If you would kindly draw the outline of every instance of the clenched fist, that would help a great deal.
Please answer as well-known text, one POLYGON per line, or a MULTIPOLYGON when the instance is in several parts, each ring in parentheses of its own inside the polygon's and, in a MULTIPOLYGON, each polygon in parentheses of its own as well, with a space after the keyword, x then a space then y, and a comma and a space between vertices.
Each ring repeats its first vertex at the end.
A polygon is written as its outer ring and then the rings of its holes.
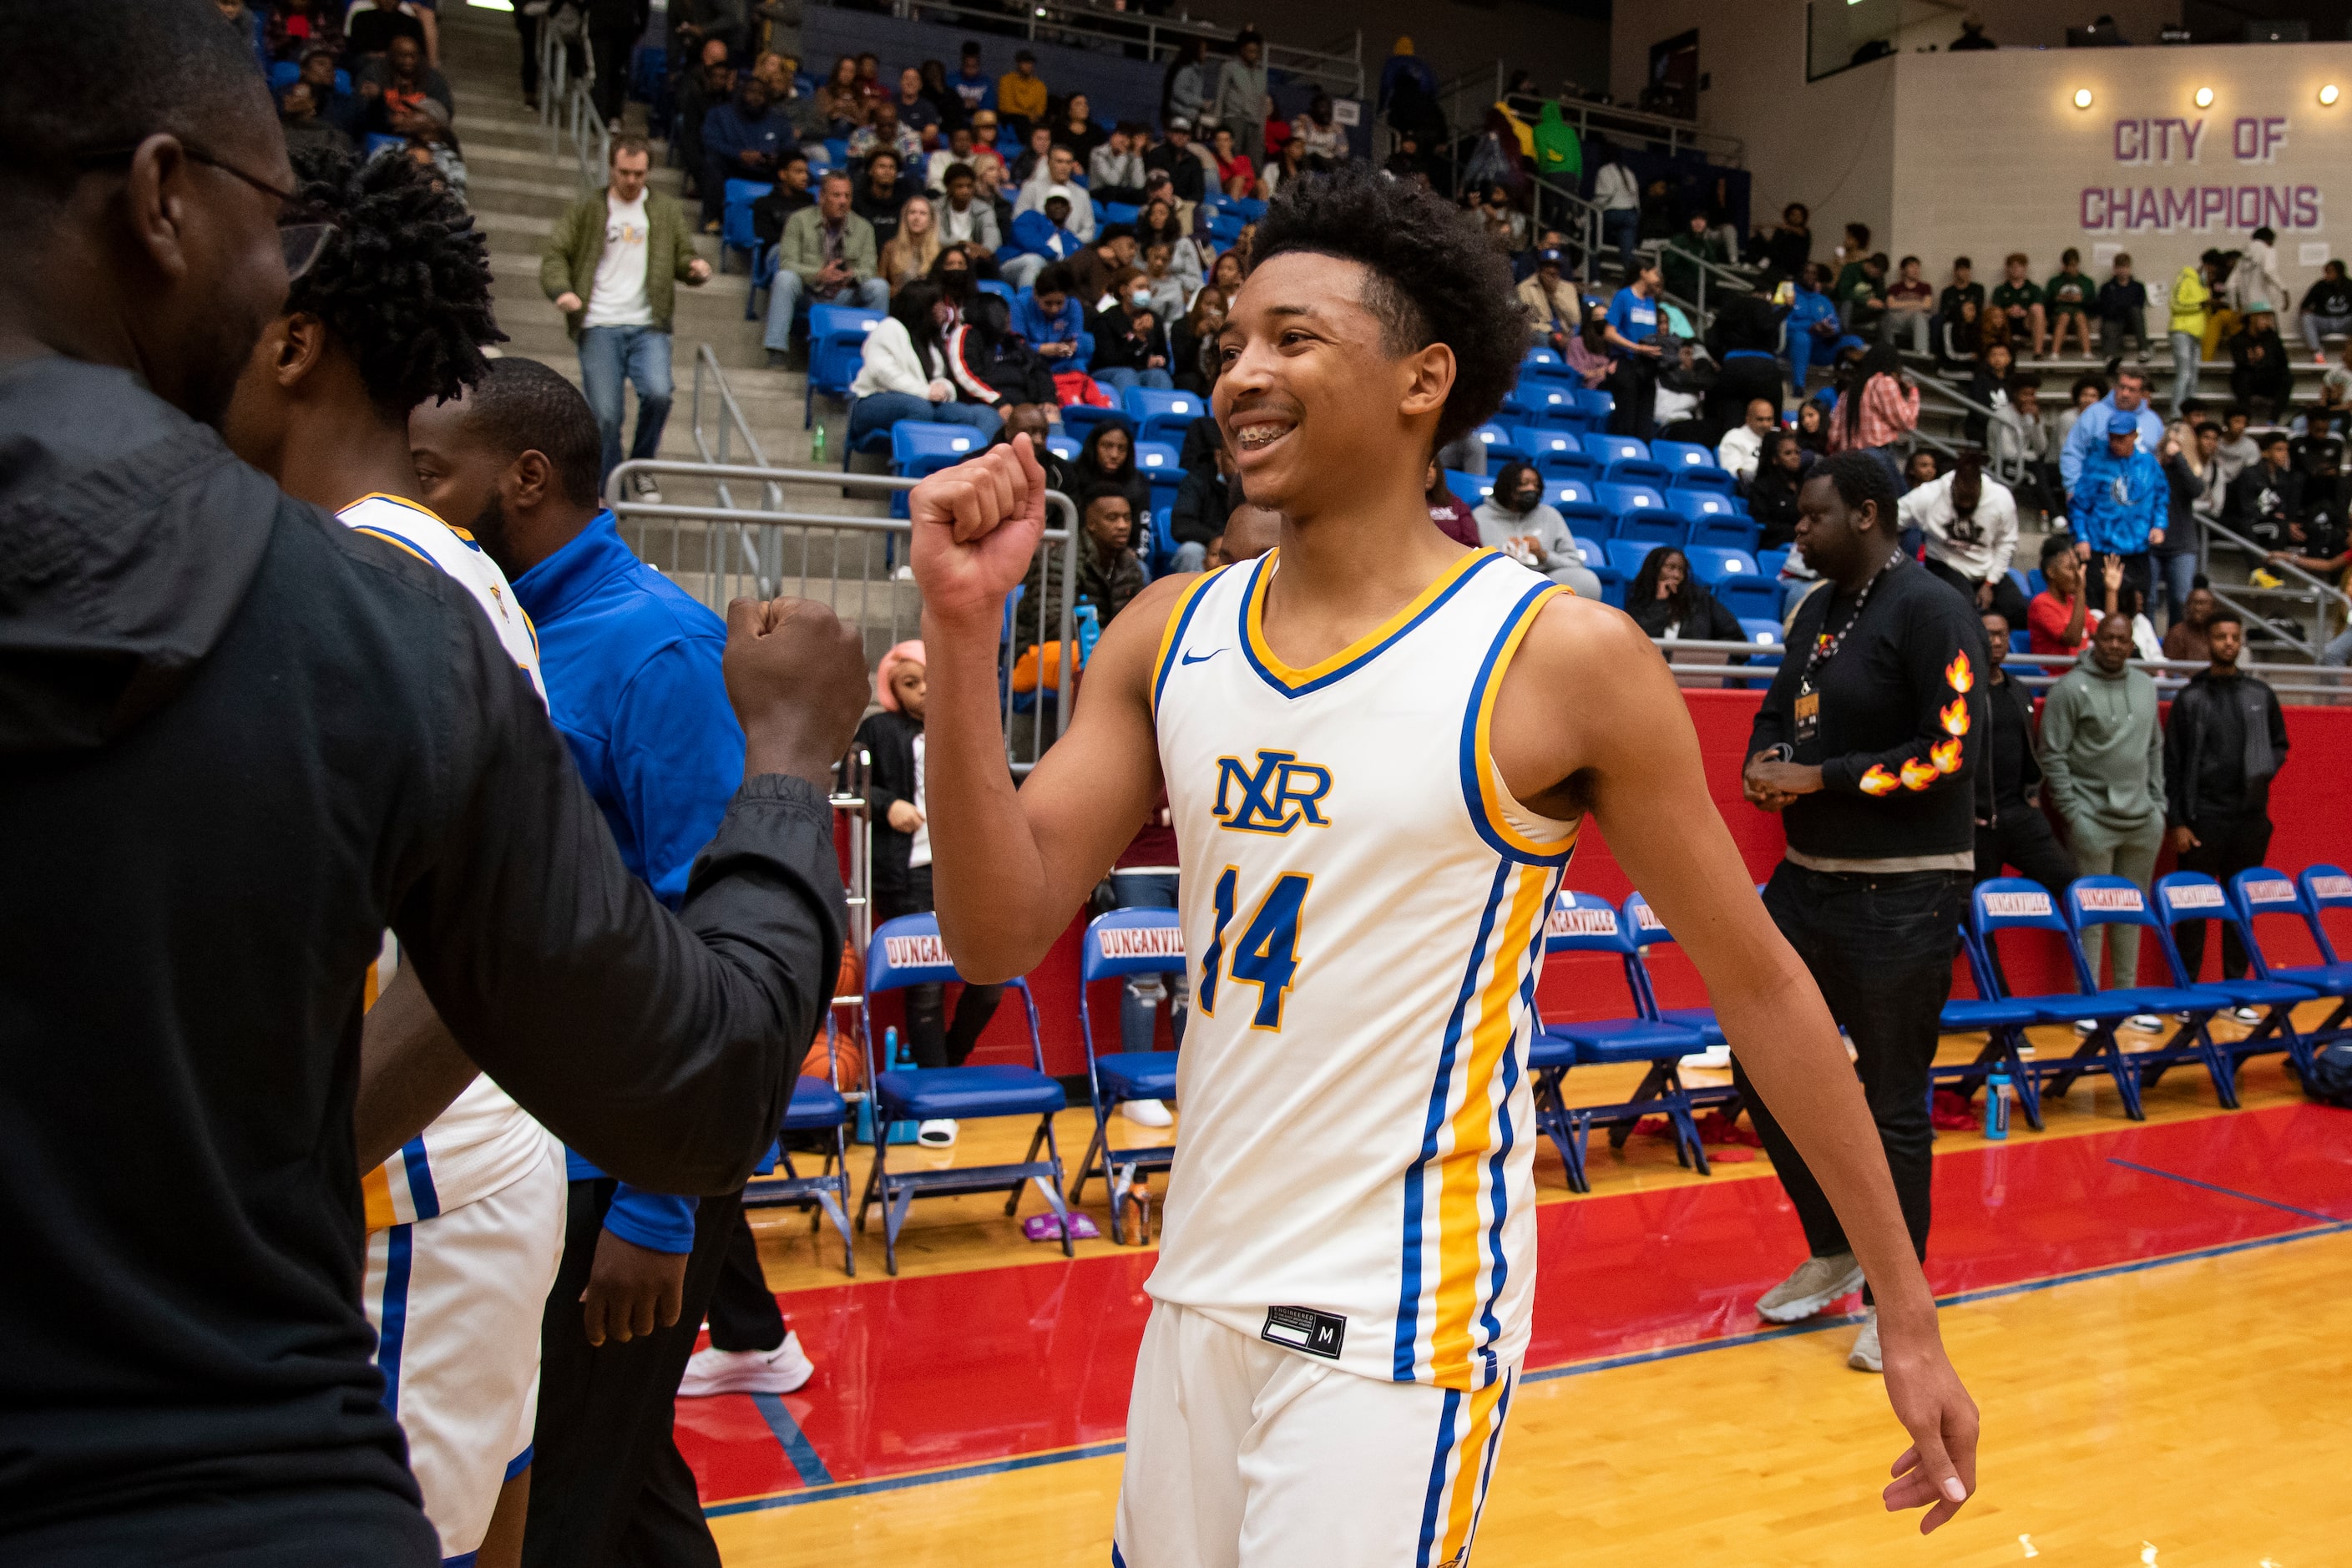
POLYGON ((925 479, 910 493, 911 563, 927 614, 947 623, 997 625, 1005 597, 1024 578, 1045 526, 1046 479, 1025 434, 925 479))
POLYGON ((723 668, 729 694, 746 738, 746 773, 780 773, 804 778, 821 789, 828 787, 833 764, 845 751, 867 702, 868 686, 860 633, 842 623, 829 607, 814 601, 782 596, 771 602, 741 597, 730 603, 723 668))

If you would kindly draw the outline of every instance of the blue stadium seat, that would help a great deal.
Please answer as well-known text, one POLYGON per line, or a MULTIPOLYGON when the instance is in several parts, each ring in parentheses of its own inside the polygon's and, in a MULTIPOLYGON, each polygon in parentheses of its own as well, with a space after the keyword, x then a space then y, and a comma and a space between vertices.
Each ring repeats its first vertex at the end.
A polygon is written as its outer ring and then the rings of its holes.
POLYGON ((1615 484, 1645 486, 1664 493, 1669 487, 1672 477, 1671 470, 1654 459, 1635 458, 1620 458, 1605 462, 1603 475, 1606 480, 1615 484))
POLYGON ((1967 1064, 1930 1065, 1930 1086, 1949 1085, 1965 1099, 1972 1096, 1992 1071, 2004 1071, 2019 1096, 2020 1109, 2035 1131, 2043 1127, 2035 1078, 2029 1068, 2024 1028, 2042 1020, 2037 1004, 2002 996, 2000 982, 1969 923, 1963 921, 1957 934, 1978 995, 1948 998, 1940 1012, 1939 1033, 1943 1035, 1984 1033, 1988 1038, 1974 1058, 1967 1064))
POLYGON ((1121 406, 1136 425, 1138 440, 1169 442, 1180 448, 1192 425, 1208 412, 1203 398, 1191 392, 1159 389, 1137 385, 1121 392, 1121 406))
POLYGON ((1171 568, 1178 543, 1172 532, 1172 505, 1154 507, 1148 521, 1150 531, 1146 562, 1154 576, 1161 575, 1171 568))
POLYGON ((2073 1056, 2053 1060, 2036 1058, 2023 1064, 2038 1096, 2063 1092, 2088 1072, 2107 1075, 2116 1084, 2128 1118, 2142 1121, 2139 1064, 2116 1039, 2116 1026, 2143 1009, 2129 993, 2098 994, 2073 925, 2061 911, 2060 903, 2040 884, 2020 878, 1996 878, 1978 884, 1970 896, 1969 931, 1987 957, 1988 978, 1998 984, 2002 971, 1998 960, 1998 938, 2000 931, 2030 928, 2056 935, 2063 942, 2077 981, 2078 991, 1990 997, 2032 1003, 2041 1024, 2090 1024, 2090 1032, 2073 1056))
MULTIPOLYGON (((2301 1075, 2310 1071, 2312 1047, 2294 1022, 2293 1009, 2302 1003, 2330 993, 2330 987, 2315 982, 2295 983, 2258 973, 2235 980, 2200 981, 2187 973, 2179 952, 2175 930, 2181 922, 2217 919, 2237 932, 2251 956, 2257 949, 2248 931, 2242 910, 2216 880, 2203 873, 2177 871, 2157 879, 2152 891, 2157 918, 2164 931, 2164 952, 2176 984, 2221 994, 2232 1007, 2250 1006, 2267 1010, 2252 1034, 2236 1040, 2214 1040, 2213 1045, 2233 1066, 2246 1056, 2284 1050, 2301 1075)), ((2305 875, 2336 872, 2334 867, 2313 867, 2305 875)), ((2333 989, 2339 999, 2347 986, 2340 984, 2333 989)))
MULTIPOLYGON (((1743 632, 1752 643, 1769 646, 1780 645, 1784 634, 1779 621, 1767 617, 1756 617, 1741 616, 1738 620, 1743 632)), ((1772 658, 1766 662, 1777 664, 1777 658, 1772 658)))
POLYGON ((845 169, 850 162, 846 138, 828 138, 823 140, 822 144, 825 152, 829 166, 835 169, 845 169))
POLYGON ((1687 523, 1666 510, 1662 497, 1654 488, 1641 484, 1604 482, 1595 487, 1595 500, 1616 518, 1615 536, 1654 543, 1682 544, 1687 535, 1687 523))
POLYGON ((1718 581, 1711 590, 1727 609, 1744 622, 1754 619, 1769 623, 1778 631, 1782 594, 1777 581, 1760 574, 1753 576, 1740 575, 1727 576, 1718 581))
POLYGON ((1078 1009, 1081 1036, 1087 1058, 1089 1089, 1096 1128, 1066 1198, 1072 1206, 1078 1205, 1088 1179, 1100 1174, 1109 1190, 1113 1240, 1124 1243, 1126 1212, 1130 1202, 1136 1208, 1136 1243, 1144 1243, 1150 1230, 1138 1177, 1171 1167, 1174 1147, 1114 1148, 1110 1142, 1112 1111, 1127 1101, 1175 1100, 1177 1052, 1099 1053, 1091 1019, 1089 993, 1097 983, 1146 973, 1171 975, 1182 986, 1186 965, 1182 930, 1175 910, 1122 909, 1098 916, 1088 923, 1082 941, 1078 1009))
POLYGON ((1102 222, 1108 225, 1122 225, 1132 226, 1139 215, 1139 209, 1136 205, 1106 201, 1100 205, 1099 213, 1102 222))
POLYGON ((833 1077, 804 1073, 797 1079, 782 1122, 782 1132, 827 1141, 820 1173, 804 1175, 795 1167, 793 1151, 780 1138, 742 1192, 743 1207, 812 1206, 835 1228, 844 1247, 844 1271, 854 1278, 856 1269, 848 1212, 854 1193, 847 1167, 847 1125, 850 1114, 837 1076, 844 1052, 830 1008, 825 1020, 825 1056, 833 1077))
POLYGON ((1752 556, 1743 549, 1691 544, 1685 547, 1685 553, 1698 580, 1712 589, 1727 579, 1761 581, 1760 572, 1752 556))
POLYGON ((1538 1124, 1561 1155, 1573 1190, 1589 1192, 1585 1146, 1595 1121, 1607 1122, 1612 1147, 1621 1147, 1641 1115, 1662 1111, 1674 1130, 1678 1160, 1706 1174, 1709 1169, 1677 1067, 1682 1058, 1707 1048, 1700 1030, 1664 1021, 1659 1016, 1623 912, 1595 894, 1561 890, 1546 924, 1545 953, 1579 952, 1616 956, 1632 1006, 1630 1015, 1597 1020, 1547 1022, 1538 1016, 1527 1062, 1533 1077, 1538 1124), (1571 1106, 1566 1100, 1563 1080, 1572 1067, 1646 1061, 1650 1068, 1631 1099, 1615 1106, 1571 1106))
POLYGON ((1706 447, 1688 443, 1661 440, 1652 443, 1652 457, 1667 467, 1672 476, 1671 483, 1676 487, 1699 488, 1730 493, 1735 486, 1732 475, 1716 464, 1713 453, 1706 447))
MULTIPOLYGON (((987 438, 970 426, 903 419, 889 427, 891 471, 902 478, 919 479, 973 457, 987 446, 987 438)), ((891 516, 903 519, 908 516, 908 490, 893 490, 891 497, 891 516)))
POLYGON ((1139 439, 1135 445, 1135 461, 1151 488, 1151 503, 1154 508, 1171 506, 1185 472, 1180 465, 1180 448, 1173 444, 1139 439))
POLYGON ((2305 892, 2271 867, 2260 867, 2234 875, 2228 887, 2241 917, 2242 939, 2260 977, 2311 987, 2319 995, 2336 998, 2340 1004, 2325 1022, 2305 1033, 2306 1041, 2314 1047, 2352 1033, 2347 1026, 2347 1014, 2352 1012, 2352 963, 2342 963, 2320 917, 2322 909, 2341 907, 2342 872, 2331 864, 2309 868, 2327 879, 2326 904, 2315 907, 2307 902, 2305 892), (2324 961, 2315 964, 2278 966, 2271 964, 2255 939, 2262 916, 2293 916, 2302 921, 2324 961))
POLYGON ((1594 500, 1590 486, 1580 479, 1561 479, 1547 482, 1544 493, 1544 501, 1559 511, 1575 534, 1605 540, 1613 531, 1613 517, 1594 500))
POLYGON ((1613 395, 1604 390, 1584 387, 1580 384, 1576 390, 1576 405, 1598 426, 1603 426, 1613 414, 1613 395))
POLYGON ((723 271, 730 251, 741 250, 755 262, 760 247, 752 223, 751 205, 773 187, 767 182, 730 178, 725 184, 719 252, 719 269, 723 271))
POLYGON ((885 318, 882 311, 824 304, 811 304, 808 321, 809 363, 803 428, 813 425, 814 396, 821 393, 844 399, 861 365, 865 336, 885 318))
MULTIPOLYGON (((2152 1051, 2134 1052, 2142 1089, 2155 1083, 2170 1065, 2192 1061, 2205 1067, 2223 1107, 2236 1109, 2235 1062, 2220 1053, 2206 1026, 2215 1013, 2235 1004, 2225 991, 2177 984, 2114 986, 2099 994, 2110 1001, 2133 1000, 2139 1013, 2179 1016, 2178 1026, 2165 1044, 2152 1051)), ((2166 966, 2175 977, 2180 973, 2168 927, 2157 918, 2147 893, 2128 879, 2094 874, 2079 878, 2067 886, 2063 901, 2068 923, 2078 940, 2085 931, 2097 927, 2127 926, 2150 931, 2166 966)))
POLYGON ((1760 573, 1768 578, 1778 578, 1791 552, 1787 548, 1756 552, 1760 573))
POLYGON ((1629 583, 1639 574, 1652 552, 1664 546, 1654 542, 1617 537, 1606 541, 1605 546, 1611 564, 1629 583))
POLYGON ((1048 435, 1046 441, 1047 450, 1066 463, 1075 462, 1079 455, 1082 443, 1066 435, 1056 432, 1048 435))
POLYGON ((1580 422, 1585 418, 1576 398, 1577 389, 1573 384, 1538 377, 1522 376, 1515 394, 1516 401, 1531 415, 1542 419, 1559 416, 1580 422))
POLYGON ((996 279, 979 279, 975 286, 982 291, 994 295, 1010 305, 1016 300, 1016 292, 1011 285, 996 279))
POLYGON ((1107 405, 1076 403, 1065 405, 1061 410, 1061 422, 1066 431, 1083 442, 1097 425, 1117 422, 1127 426, 1132 433, 1133 424, 1108 389, 1096 382, 1095 386, 1112 400, 1107 405))
POLYGON ((1603 602, 1620 608, 1623 607, 1625 577, 1610 560, 1604 541, 1584 534, 1571 534, 1586 565, 1601 583, 1603 602))
POLYGON ((1534 455, 1532 450, 1517 439, 1516 433, 1491 421, 1477 427, 1475 433, 1485 447, 1489 473, 1496 471, 1501 464, 1509 461, 1532 461, 1534 455))
MULTIPOLYGON (((952 1166, 895 1172, 887 1168, 888 1138, 876 1138, 873 1164, 857 1211, 861 1229, 877 1201, 884 1207, 886 1268, 896 1275, 895 1244, 910 1202, 919 1196, 984 1192, 1007 1194, 1006 1215, 1015 1214, 1024 1188, 1034 1180, 1062 1225, 1064 1255, 1074 1254, 1053 1119, 1067 1103, 1060 1084, 1045 1071, 1037 1011, 1025 979, 1014 978, 1004 984, 1021 1002, 1030 1035, 1032 1063, 877 1072, 870 1008, 864 1010, 864 1043, 876 1121, 1037 1117, 1031 1158, 1017 1163, 963 1168, 952 1166), (1047 1158, 1033 1157, 1041 1145, 1047 1158)), ((934 914, 922 913, 889 921, 874 929, 866 955, 866 997, 919 984, 960 981, 944 947, 934 914)))
POLYGON ((1555 351, 1547 346, 1539 346, 1529 349, 1523 357, 1522 365, 1523 371, 1530 368, 1553 371, 1565 371, 1565 364, 1560 355, 1555 351))
POLYGON ((301 67, 299 61, 288 60, 271 63, 268 73, 268 85, 273 95, 282 94, 299 79, 301 67))
POLYGON ((1446 469, 1444 476, 1448 489, 1466 505, 1475 509, 1492 494, 1492 480, 1459 470, 1446 469))

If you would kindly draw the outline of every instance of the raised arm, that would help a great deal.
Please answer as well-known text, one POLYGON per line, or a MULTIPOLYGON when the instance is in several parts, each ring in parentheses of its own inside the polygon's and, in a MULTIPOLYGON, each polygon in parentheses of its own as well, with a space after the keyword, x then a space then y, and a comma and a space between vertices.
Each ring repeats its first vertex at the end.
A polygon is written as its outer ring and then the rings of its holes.
POLYGON ((1770 921, 1707 790, 1696 736, 1670 671, 1628 618, 1607 607, 1563 598, 1546 608, 1507 674, 1498 705, 1510 721, 1496 725, 1495 758, 1514 795, 1549 815, 1588 814, 1606 837, 1611 852, 1672 931, 1701 974, 1734 1051, 1773 1108, 1837 1211, 1877 1300, 1889 1401, 1912 1438, 1883 1495, 1889 1510, 1930 1505, 1923 1532, 1948 1521, 1974 1489, 1978 1413, 1941 1347, 1935 1303, 1913 1251, 1877 1131, 1831 1016, 1809 973, 1770 921))
POLYGON ((1171 603, 1190 577, 1155 582, 1106 628, 1079 684, 1081 693, 1068 728, 1017 790, 1006 766, 996 672, 1003 600, 1027 572, 1045 526, 1046 481, 1024 435, 925 480, 910 496, 912 565, 924 599, 922 622, 928 665, 926 781, 937 911, 943 937, 960 972, 979 982, 1023 974, 1042 958, 1149 814, 1161 784, 1149 702, 1151 668, 1171 603))

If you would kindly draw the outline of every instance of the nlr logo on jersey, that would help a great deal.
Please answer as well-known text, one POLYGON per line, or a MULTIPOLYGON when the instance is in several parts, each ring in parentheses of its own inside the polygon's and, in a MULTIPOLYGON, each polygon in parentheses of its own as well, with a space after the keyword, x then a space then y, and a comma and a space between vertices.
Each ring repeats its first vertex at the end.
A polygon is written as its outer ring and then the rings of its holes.
POLYGON ((1260 748, 1255 770, 1233 756, 1219 757, 1216 795, 1212 815, 1228 830, 1284 837, 1302 824, 1320 827, 1331 826, 1318 805, 1332 786, 1332 774, 1327 767, 1298 761, 1295 752, 1260 748))

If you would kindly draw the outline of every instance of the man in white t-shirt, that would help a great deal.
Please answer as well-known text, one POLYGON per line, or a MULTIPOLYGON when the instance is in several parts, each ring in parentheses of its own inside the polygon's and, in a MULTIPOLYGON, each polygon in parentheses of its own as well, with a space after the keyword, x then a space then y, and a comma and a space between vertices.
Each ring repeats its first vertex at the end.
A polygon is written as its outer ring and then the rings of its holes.
POLYGON ((1744 485, 1755 479, 1764 439, 1772 432, 1778 420, 1772 402, 1761 398, 1749 401, 1746 408, 1743 425, 1727 431, 1717 445, 1717 464, 1744 485))
MULTIPOLYGON (((562 312, 579 346, 583 392, 594 410, 604 439, 603 469, 605 477, 621 462, 625 381, 636 388, 639 417, 628 457, 642 459, 656 456, 672 395, 671 330, 677 281, 698 287, 710 276, 710 266, 695 252, 691 226, 676 199, 646 189, 651 151, 644 137, 624 136, 613 139, 608 187, 583 197, 559 218, 542 257, 541 289, 562 312)), ((659 500, 651 476, 640 474, 633 489, 641 499, 659 500)))

